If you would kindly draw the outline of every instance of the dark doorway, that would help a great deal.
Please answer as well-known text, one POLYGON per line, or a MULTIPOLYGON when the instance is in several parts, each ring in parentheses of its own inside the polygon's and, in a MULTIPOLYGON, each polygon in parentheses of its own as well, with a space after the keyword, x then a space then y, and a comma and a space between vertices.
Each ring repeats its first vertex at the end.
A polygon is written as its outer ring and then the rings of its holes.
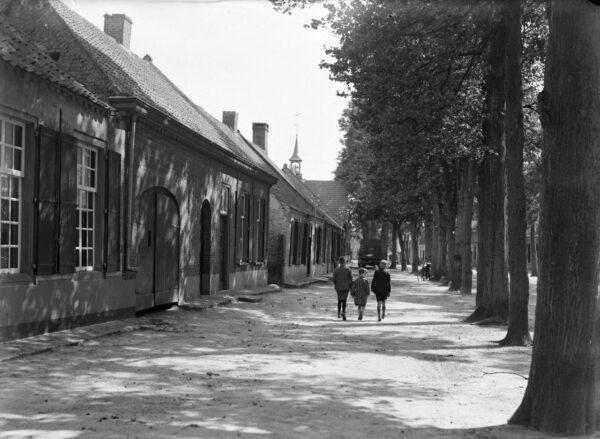
POLYGON ((210 294, 211 276, 211 215, 210 203, 206 200, 202 203, 201 214, 201 237, 200 260, 200 294, 205 295, 210 294))
POLYGON ((140 311, 167 304, 178 302, 179 246, 180 219, 178 207, 172 195, 163 189, 157 188, 144 192, 140 199, 140 207, 138 219, 138 272, 136 278, 136 310, 140 311))
POLYGON ((307 277, 311 277, 311 260, 312 240, 312 236, 310 231, 310 227, 309 226, 308 233, 309 233, 307 243, 307 277))
POLYGON ((220 245, 220 252, 219 250, 220 260, 219 264, 220 270, 220 289, 225 290, 229 288, 228 252, 229 244, 229 223, 227 215, 220 215, 220 225, 219 229, 220 233, 219 241, 220 245))

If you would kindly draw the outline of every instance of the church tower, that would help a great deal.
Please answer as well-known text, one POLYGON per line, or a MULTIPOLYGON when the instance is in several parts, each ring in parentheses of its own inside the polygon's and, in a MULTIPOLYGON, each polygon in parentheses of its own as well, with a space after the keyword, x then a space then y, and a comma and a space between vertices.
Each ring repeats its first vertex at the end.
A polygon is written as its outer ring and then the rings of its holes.
POLYGON ((294 151, 292 156, 289 160, 290 164, 290 168, 294 174, 295 175, 299 178, 301 179, 302 177, 301 168, 301 164, 302 160, 299 156, 298 151, 298 137, 296 133, 296 137, 294 151))

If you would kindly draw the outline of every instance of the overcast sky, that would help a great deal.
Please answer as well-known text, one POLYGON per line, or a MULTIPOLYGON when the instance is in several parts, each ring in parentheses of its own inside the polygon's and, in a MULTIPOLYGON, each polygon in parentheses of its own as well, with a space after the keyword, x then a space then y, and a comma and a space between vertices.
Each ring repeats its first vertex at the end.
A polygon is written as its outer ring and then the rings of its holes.
POLYGON ((297 124, 302 170, 306 179, 332 180, 340 145, 339 118, 347 100, 336 96, 336 90, 344 90, 344 85, 330 81, 328 71, 318 68, 319 62, 325 58, 324 45, 334 45, 336 40, 325 30, 304 29, 303 25, 309 22, 309 17, 322 14, 322 6, 290 16, 276 12, 266 0, 185 0, 173 1, 139 0, 64 0, 84 17, 103 30, 104 13, 123 13, 133 20, 131 50, 139 56, 150 55, 154 64, 166 74, 187 96, 218 119, 222 119, 222 111, 237 111, 239 115, 238 129, 248 138, 252 138, 252 122, 265 122, 269 124, 269 156, 280 168, 292 156, 297 124))

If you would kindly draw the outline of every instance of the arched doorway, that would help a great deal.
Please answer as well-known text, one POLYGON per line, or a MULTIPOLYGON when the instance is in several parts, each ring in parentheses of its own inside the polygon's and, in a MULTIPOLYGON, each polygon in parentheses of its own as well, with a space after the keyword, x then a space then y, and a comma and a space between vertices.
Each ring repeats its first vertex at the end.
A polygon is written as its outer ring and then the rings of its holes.
POLYGON ((209 201, 205 200, 202 205, 201 210, 201 235, 200 258, 200 294, 206 295, 210 294, 211 278, 211 243, 212 239, 211 226, 211 209, 209 201))
POLYGON ((164 189, 160 188, 152 188, 143 193, 140 200, 137 225, 138 231, 138 272, 136 278, 136 310, 139 311, 152 308, 161 305, 178 302, 179 263, 180 245, 180 219, 178 206, 172 194, 164 189))

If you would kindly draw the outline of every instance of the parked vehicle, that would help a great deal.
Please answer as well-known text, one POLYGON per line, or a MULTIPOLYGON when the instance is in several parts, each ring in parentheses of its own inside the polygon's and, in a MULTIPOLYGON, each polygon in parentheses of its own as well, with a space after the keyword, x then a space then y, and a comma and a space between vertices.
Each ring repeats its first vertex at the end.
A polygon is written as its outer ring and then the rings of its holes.
POLYGON ((382 259, 386 259, 386 254, 382 247, 380 239, 362 239, 360 245, 358 259, 358 263, 359 267, 364 267, 369 266, 376 267, 382 259))

